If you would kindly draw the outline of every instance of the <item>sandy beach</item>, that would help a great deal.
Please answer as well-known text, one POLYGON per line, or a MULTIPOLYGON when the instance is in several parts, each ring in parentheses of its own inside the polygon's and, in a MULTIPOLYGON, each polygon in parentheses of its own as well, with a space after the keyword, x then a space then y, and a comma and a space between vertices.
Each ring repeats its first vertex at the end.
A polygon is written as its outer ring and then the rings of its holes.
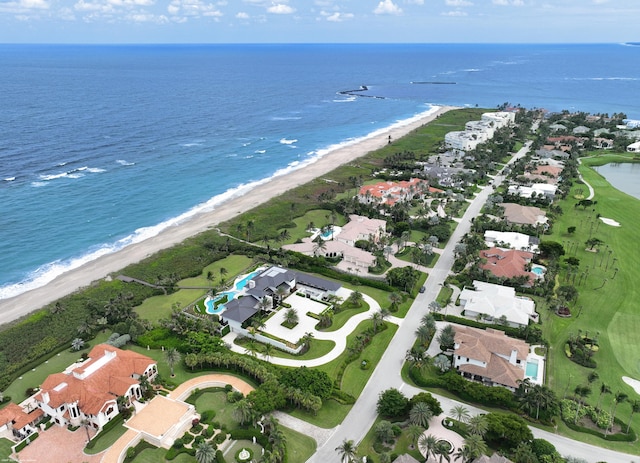
POLYGON ((448 106, 443 106, 431 114, 412 120, 406 124, 394 127, 385 132, 352 145, 343 147, 327 154, 314 163, 276 178, 259 186, 242 196, 233 199, 211 212, 203 213, 184 223, 167 229, 156 236, 90 262, 78 268, 61 275, 46 285, 11 298, 0 301, 0 324, 11 322, 43 306, 122 269, 128 265, 139 261, 163 249, 170 247, 233 217, 247 211, 292 188, 308 182, 329 172, 338 166, 352 161, 387 144, 389 135, 394 140, 433 120, 437 116, 455 108, 448 106))

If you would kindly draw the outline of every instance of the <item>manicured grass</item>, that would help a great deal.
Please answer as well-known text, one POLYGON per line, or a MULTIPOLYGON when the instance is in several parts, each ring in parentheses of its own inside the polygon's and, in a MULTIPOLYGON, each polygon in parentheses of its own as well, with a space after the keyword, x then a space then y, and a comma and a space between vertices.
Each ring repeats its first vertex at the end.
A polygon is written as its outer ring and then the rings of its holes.
POLYGON ((247 440, 239 440, 232 443, 224 452, 225 460, 230 463, 236 461, 235 458, 236 453, 244 448, 250 449, 252 451, 253 455, 252 461, 257 461, 260 459, 262 448, 259 444, 255 444, 251 441, 247 440))
MULTIPOLYGON (((311 236, 307 231, 309 223, 313 222, 315 228, 320 228, 331 224, 331 211, 324 209, 315 209, 307 212, 302 216, 292 219, 296 226, 293 228, 287 228, 290 235, 290 238, 282 242, 282 244, 291 244, 306 237, 311 236)), ((342 215, 336 213, 335 218, 335 226, 343 226, 347 221, 342 215)), ((280 233, 285 229, 281 229, 280 233)))
MULTIPOLYGON (((164 318, 168 318, 171 314, 172 307, 176 304, 185 307, 201 298, 207 293, 208 289, 181 289, 176 292, 168 295, 164 295, 154 296, 145 300, 142 304, 134 309, 139 314, 140 318, 148 320, 155 324, 160 320, 164 318)), ((211 288, 220 283, 220 269, 225 268, 228 272, 223 276, 226 282, 233 281, 235 277, 247 270, 252 265, 252 260, 246 256, 242 255, 231 255, 221 260, 215 262, 204 268, 200 276, 182 280, 178 282, 178 286, 211 288), (212 272, 213 282, 207 279, 208 272, 212 272)))
POLYGON ((338 330, 343 327, 346 322, 352 317, 360 313, 367 312, 370 308, 369 304, 362 300, 360 307, 349 309, 345 309, 335 314, 333 318, 332 325, 325 329, 320 330, 326 332, 330 332, 338 330))
POLYGON ((232 405, 228 403, 226 398, 227 394, 224 389, 216 388, 211 388, 200 391, 195 400, 188 398, 187 402, 194 405, 199 413, 201 413, 207 410, 214 410, 216 414, 213 420, 218 422, 222 425, 225 425, 229 429, 233 429, 239 425, 238 421, 233 418, 232 413, 232 405))
POLYGON ((329 429, 338 425, 342 422, 349 412, 352 406, 353 405, 343 405, 333 400, 328 400, 324 402, 322 407, 316 415, 299 409, 293 409, 288 411, 289 414, 293 416, 308 422, 322 428, 329 429))
POLYGON ((21 379, 16 379, 4 392, 4 396, 11 396, 13 402, 18 403, 26 398, 25 392, 27 388, 40 386, 50 374, 62 372, 70 365, 79 360, 82 354, 90 351, 91 347, 107 340, 111 332, 97 333, 95 338, 87 342, 84 348, 78 351, 65 350, 55 355, 42 363, 33 370, 27 372, 22 375, 21 379))
POLYGON ((443 307, 445 307, 449 301, 453 293, 453 289, 449 287, 442 287, 436 299, 437 302, 443 307))
POLYGON ((275 349, 272 355, 274 357, 301 360, 308 360, 318 358, 323 356, 330 352, 335 346, 335 342, 330 340, 326 340, 312 339, 309 350, 303 354, 299 355, 295 355, 275 349))
POLYGON ((185 453, 178 455, 174 460, 166 460, 165 457, 168 449, 160 448, 147 448, 140 452, 131 463, 194 463, 195 458, 185 453))
MULTIPOLYGON (((396 254, 395 257, 403 261, 408 262, 413 264, 414 262, 412 256, 412 247, 407 247, 401 252, 396 254)), ((431 268, 435 265, 440 255, 434 252, 434 253, 427 257, 426 264, 420 264, 426 267, 431 268)))
MULTIPOLYGON (((640 346, 637 342, 637 333, 640 328, 640 315, 637 310, 637 303, 640 292, 637 283, 640 273, 637 263, 640 259, 640 249, 637 245, 637 219, 640 215, 640 201, 615 189, 601 176, 587 166, 613 159, 620 161, 619 157, 609 155, 605 157, 585 159, 580 170, 586 181, 594 187, 597 204, 584 210, 580 207, 574 207, 577 201, 574 197, 580 187, 586 196, 587 186, 575 184, 567 198, 558 203, 565 213, 555 222, 552 235, 542 238, 557 241, 563 244, 572 257, 580 259, 579 273, 589 268, 589 273, 582 283, 577 278, 575 284, 580 294, 577 302, 571 306, 573 317, 563 320, 545 310, 542 311, 544 336, 550 340, 549 358, 547 371, 549 385, 562 397, 566 391, 572 392, 577 385, 585 385, 588 374, 593 371, 569 361, 564 354, 564 345, 570 333, 578 334, 579 330, 592 336, 597 335, 600 348, 594 359, 598 365, 595 370, 601 378, 592 385, 592 393, 587 402, 592 405, 597 404, 600 384, 604 381, 614 392, 621 391, 633 398, 637 396, 633 390, 621 380, 622 376, 640 378, 640 346), (604 242, 598 253, 587 252, 585 242, 590 236, 598 238, 604 242), (595 217, 597 213, 620 222, 620 227, 607 226, 595 217), (571 236, 567 232, 568 226, 575 226, 576 230, 571 236)), ((625 421, 630 417, 630 405, 621 403, 616 416, 625 421)), ((605 395, 602 401, 603 406, 607 411, 612 403, 612 395, 605 395)), ((634 416, 633 425, 636 430, 640 427, 640 417, 634 416)), ((559 278, 559 284, 566 284, 563 272, 559 278)), ((598 445, 605 446, 605 441, 599 440, 598 445)))
MULTIPOLYGON (((96 445, 92 448, 85 448, 84 451, 88 454, 95 455, 107 449, 115 443, 128 429, 121 423, 106 431, 102 431, 97 435, 100 437, 94 437, 92 441, 96 445)), ((84 433, 85 429, 80 428, 74 431, 84 433)))
MULTIPOLYGON (((371 342, 356 361, 352 362, 346 367, 342 381, 342 390, 355 397, 359 396, 376 367, 379 361, 397 330, 398 326, 386 321, 387 329, 379 333, 373 337, 371 342), (363 370, 361 367, 361 360, 367 360, 370 368, 363 370)), ((363 322, 359 327, 372 323, 368 320, 363 322)))
POLYGON ((14 443, 8 439, 2 438, 0 438, 0 461, 11 461, 9 457, 10 457, 11 453, 11 448, 14 443))
POLYGON ((287 445, 287 463, 304 463, 315 453, 317 445, 314 439, 308 436, 286 427, 280 426, 279 429, 281 429, 286 439, 287 445))

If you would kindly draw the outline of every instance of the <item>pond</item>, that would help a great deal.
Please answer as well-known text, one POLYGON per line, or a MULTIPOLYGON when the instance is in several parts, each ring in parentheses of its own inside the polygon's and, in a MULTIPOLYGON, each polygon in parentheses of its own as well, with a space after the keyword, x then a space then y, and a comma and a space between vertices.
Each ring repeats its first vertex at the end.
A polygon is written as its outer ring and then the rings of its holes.
POLYGON ((600 166, 594 167, 594 169, 603 176, 613 186, 617 189, 634 197, 640 200, 640 163, 610 163, 600 166))

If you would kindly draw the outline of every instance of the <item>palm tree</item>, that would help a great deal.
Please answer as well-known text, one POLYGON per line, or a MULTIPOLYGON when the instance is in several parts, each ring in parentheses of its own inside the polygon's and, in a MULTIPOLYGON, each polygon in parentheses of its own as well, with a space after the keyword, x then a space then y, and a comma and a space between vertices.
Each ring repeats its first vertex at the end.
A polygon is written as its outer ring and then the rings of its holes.
POLYGON ((434 458, 439 457, 439 463, 443 463, 442 462, 444 458, 447 462, 450 462, 450 456, 451 450, 450 445, 447 441, 443 440, 438 440, 433 451, 434 458))
POLYGON ((80 423, 83 428, 85 429, 87 437, 87 442, 91 441, 90 440, 90 438, 89 429, 91 424, 88 419, 84 418, 83 418, 80 423))
POLYGON ((488 448, 486 444, 481 436, 476 434, 468 435, 464 440, 463 448, 467 449, 466 453, 471 457, 470 460, 478 458, 484 454, 487 454, 488 448))
POLYGON ((233 417, 242 425, 246 422, 250 420, 253 414, 252 405, 245 397, 234 404, 232 412, 233 417))
POLYGON ((287 325, 295 325, 298 323, 299 319, 297 312, 295 308, 291 307, 286 311, 285 315, 284 320, 287 325))
POLYGON ((345 439, 341 445, 334 450, 340 454, 342 463, 350 463, 353 459, 357 451, 357 448, 353 440, 349 440, 345 439))
POLYGON ((415 334, 417 338, 417 339, 421 345, 425 346, 431 339, 433 333, 430 328, 429 328, 425 325, 421 325, 416 329, 415 334))
POLYGON ((383 322, 382 316, 380 311, 375 311, 370 317, 373 326, 374 334, 377 333, 378 328, 383 322))
POLYGON ((378 440, 383 443, 387 443, 393 440, 394 436, 394 431, 393 433, 392 424, 386 420, 382 420, 376 424, 374 428, 374 432, 378 440))
POLYGON ((169 348, 165 353, 165 360, 170 368, 171 377, 175 377, 174 370, 174 365, 180 361, 181 356, 179 352, 176 348, 169 348))
POLYGON ((409 419, 412 424, 421 426, 427 429, 429 421, 432 417, 433 413, 429 407, 425 402, 418 402, 413 405, 410 411, 409 415, 409 419))
POLYGON ((363 296, 361 292, 356 290, 357 291, 352 291, 348 298, 348 302, 352 305, 356 307, 360 307, 363 300, 363 296))
POLYGON ((430 358, 427 353, 425 347, 415 346, 408 350, 405 355, 405 359, 409 364, 410 368, 415 368, 421 371, 425 369, 429 364, 430 358))
POLYGON ((411 448, 415 448, 417 444, 418 440, 425 430, 422 426, 415 424, 410 424, 406 429, 406 433, 408 438, 410 442, 411 448))
POLYGON ((450 370, 452 365, 450 358, 443 354, 438 354, 434 359, 433 363, 441 372, 445 372, 450 370))
POLYGON ((318 235, 314 241, 315 241, 315 246, 314 244, 313 252, 314 256, 318 256, 320 253, 326 250, 327 244, 325 240, 323 239, 321 235, 318 235))
POLYGON ((600 387, 600 392, 597 405, 596 404, 596 409, 599 410, 600 408, 601 401, 604 394, 608 394, 612 393, 612 391, 608 385, 607 385, 603 382, 600 387))
POLYGON ((72 342, 72 349, 75 351, 81 350, 85 343, 85 342, 83 339, 79 338, 75 338, 72 342))
POLYGON ((388 297, 391 303, 391 305, 392 309, 396 309, 401 302, 402 304, 402 297, 400 294, 396 292, 391 292, 388 297))
POLYGON ((450 416, 451 416, 455 419, 460 422, 466 423, 470 416, 468 409, 462 405, 455 405, 449 412, 450 416))
POLYGON ((631 414, 628 421, 626 433, 628 434, 630 430, 630 426, 632 421, 633 415, 640 412, 640 400, 630 400, 629 403, 631 407, 631 414))
POLYGON ((266 343, 264 347, 263 354, 264 358, 268 363, 275 349, 273 345, 269 343, 266 343))
POLYGON ((436 459, 435 449, 438 441, 437 437, 431 434, 424 434, 419 438, 418 445, 420 451, 424 453, 426 461, 431 455, 436 459))
POLYGON ((577 402, 578 402, 578 406, 576 412, 576 416, 574 422, 575 423, 577 423, 581 406, 583 403, 583 399, 587 397, 591 393, 591 389, 587 386, 577 385, 574 391, 575 393, 579 398, 577 402))
POLYGON ((429 310, 434 313, 439 313, 442 309, 442 307, 440 303, 434 300, 428 305, 429 310))
POLYGON ((488 428, 488 423, 484 415, 475 415, 468 419, 467 424, 470 434, 476 434, 482 436, 487 432, 488 428))
POLYGON ((215 460, 216 449, 212 445, 212 444, 206 441, 204 441, 199 444, 196 447, 195 460, 196 458, 197 463, 213 463, 215 460))
POLYGON ((629 396, 625 393, 618 391, 614 396, 614 401, 612 406, 610 426, 605 430, 605 435, 607 435, 611 427, 612 429, 615 419, 616 412, 617 410, 617 406, 622 402, 626 401, 628 397, 629 396))

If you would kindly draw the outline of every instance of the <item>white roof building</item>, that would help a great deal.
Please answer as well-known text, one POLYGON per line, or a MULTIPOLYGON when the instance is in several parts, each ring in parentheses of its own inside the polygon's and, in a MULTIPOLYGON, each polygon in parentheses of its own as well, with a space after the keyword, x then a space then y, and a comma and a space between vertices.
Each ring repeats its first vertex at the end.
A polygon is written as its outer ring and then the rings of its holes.
POLYGON ((638 141, 627 146, 627 152, 640 152, 640 141, 638 141))
POLYGON ((538 196, 543 195, 549 199, 553 200, 557 191, 558 187, 554 185, 543 183, 535 183, 530 186, 512 185, 508 186, 508 193, 522 197, 531 198, 534 194, 538 196))
POLYGON ((445 143, 448 148, 461 151, 469 151, 475 149, 477 145, 488 140, 489 138, 486 133, 479 132, 453 131, 455 132, 450 132, 445 135, 445 143))
POLYGON ((521 233, 515 232, 503 232, 492 230, 486 230, 484 236, 487 246, 492 247, 508 248, 533 252, 538 252, 538 244, 539 242, 538 238, 521 233))
POLYGON ((349 216, 350 221, 346 225, 342 227, 342 231, 334 238, 350 246, 355 246, 355 242, 359 240, 371 240, 376 241, 379 239, 380 235, 386 233, 386 221, 379 219, 373 219, 353 214, 349 216))
POLYGON ((502 317, 506 318, 508 324, 513 327, 520 327, 527 326, 530 320, 537 321, 538 315, 535 311, 535 303, 530 299, 525 297, 517 296, 514 288, 477 281, 473 281, 474 288, 465 288, 460 295, 460 303, 464 308, 466 316, 476 318, 481 314, 485 321, 494 322, 498 320, 502 317))

